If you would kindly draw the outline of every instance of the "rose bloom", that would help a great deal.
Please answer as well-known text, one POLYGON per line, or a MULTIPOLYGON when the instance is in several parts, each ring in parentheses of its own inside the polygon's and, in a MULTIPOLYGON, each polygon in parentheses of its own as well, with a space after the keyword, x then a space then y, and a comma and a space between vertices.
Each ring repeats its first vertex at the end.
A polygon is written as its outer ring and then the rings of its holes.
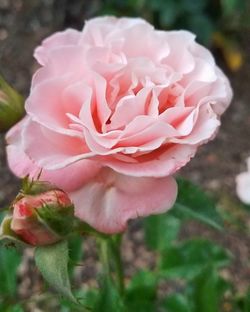
POLYGON ((34 177, 42 167, 42 179, 50 181, 69 193, 76 207, 76 215, 98 230, 108 233, 123 232, 129 219, 164 212, 172 206, 176 198, 177 188, 175 180, 171 176, 194 156, 199 146, 214 137, 220 124, 220 117, 231 101, 232 93, 228 80, 223 73, 216 65, 214 59, 208 50, 195 42, 195 35, 186 31, 160 31, 140 18, 99 17, 87 21, 82 31, 70 29, 57 33, 46 39, 42 43, 35 51, 34 56, 41 66, 33 77, 30 94, 26 102, 27 116, 7 134, 9 166, 16 175, 21 177, 29 174, 34 177))
POLYGON ((245 172, 240 173, 236 178, 236 188, 237 194, 241 201, 246 204, 250 204, 250 156, 247 160, 247 171, 245 172))
POLYGON ((12 218, 10 226, 12 231, 22 240, 27 243, 35 246, 40 245, 45 245, 52 244, 61 240, 61 237, 53 231, 43 222, 39 220, 36 214, 36 210, 42 209, 44 205, 58 207, 58 209, 62 209, 72 204, 67 194, 60 190, 52 190, 36 195, 26 195, 19 199, 15 201, 12 208, 13 212, 12 218))

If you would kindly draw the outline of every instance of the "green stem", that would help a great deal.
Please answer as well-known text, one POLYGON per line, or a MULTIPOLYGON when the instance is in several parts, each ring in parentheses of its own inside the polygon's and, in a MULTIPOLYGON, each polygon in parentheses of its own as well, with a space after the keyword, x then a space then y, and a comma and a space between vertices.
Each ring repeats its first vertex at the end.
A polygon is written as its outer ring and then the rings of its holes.
POLYGON ((109 248, 109 241, 105 239, 100 239, 99 242, 99 246, 100 252, 99 256, 103 267, 103 271, 104 275, 109 276, 110 276, 111 272, 110 264, 109 257, 110 259, 109 248))
POLYGON ((118 290, 118 291, 122 297, 124 293, 124 277, 123 266, 121 256, 120 243, 121 245, 121 235, 117 235, 115 236, 111 236, 107 239, 99 238, 99 256, 103 267, 103 271, 104 275, 108 277, 111 281, 112 279, 112 267, 113 267, 115 275, 115 283, 118 290))
POLYGON ((121 243, 122 237, 121 235, 117 235, 113 237, 112 246, 112 252, 114 264, 115 265, 116 277, 117 284, 120 295, 123 296, 125 287, 124 284, 124 273, 122 260, 121 255, 121 243))
POLYGON ((74 227, 74 231, 80 234, 81 235, 88 235, 93 236, 99 239, 107 240, 111 237, 109 235, 99 232, 86 223, 79 220, 80 219, 75 218, 74 223, 75 221, 74 227))

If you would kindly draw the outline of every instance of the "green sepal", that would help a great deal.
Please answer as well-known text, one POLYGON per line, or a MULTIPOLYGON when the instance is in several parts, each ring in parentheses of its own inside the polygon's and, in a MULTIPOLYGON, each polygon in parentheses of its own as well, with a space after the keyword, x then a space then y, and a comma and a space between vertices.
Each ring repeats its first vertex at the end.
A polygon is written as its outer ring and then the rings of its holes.
POLYGON ((14 243, 20 243, 24 245, 28 245, 25 242, 20 239, 18 235, 14 234, 16 233, 12 231, 11 226, 12 217, 9 215, 6 215, 2 221, 0 229, 0 240, 9 240, 13 242, 14 243))
POLYGON ((52 231, 62 237, 66 236, 71 233, 73 231, 76 220, 74 216, 74 206, 72 205, 66 206, 54 205, 50 205, 44 204, 43 206, 38 209, 35 209, 38 220, 46 226, 52 231))
POLYGON ((37 180, 30 179, 29 175, 22 179, 22 188, 20 194, 21 196, 26 195, 36 195, 47 192, 47 191, 58 190, 59 190, 56 186, 48 182, 44 181, 40 181, 39 179, 42 172, 42 171, 38 174, 37 179, 37 180))

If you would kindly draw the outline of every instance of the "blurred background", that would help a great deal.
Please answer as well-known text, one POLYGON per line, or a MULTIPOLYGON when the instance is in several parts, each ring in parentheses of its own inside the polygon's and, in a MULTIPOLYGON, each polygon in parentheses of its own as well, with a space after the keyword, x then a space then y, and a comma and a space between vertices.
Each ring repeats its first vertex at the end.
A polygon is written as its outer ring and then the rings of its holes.
MULTIPOLYGON (((232 265, 225 273, 236 283, 238 292, 244 291, 249 284, 250 278, 250 213, 247 208, 239 209, 240 204, 235 195, 235 176, 240 172, 245 170, 245 158, 250 155, 250 1, 244 0, 125 0, 0 0, 0 71, 7 81, 23 94, 27 96, 29 92, 31 77, 37 65, 32 56, 34 48, 40 43, 42 39, 56 31, 70 27, 81 29, 85 20, 98 15, 137 16, 144 18, 154 25, 159 29, 188 29, 195 33, 198 41, 211 49, 218 63, 230 78, 234 92, 234 98, 232 104, 223 117, 221 129, 215 140, 201 148, 197 156, 179 173, 183 176, 187 177, 217 198, 219 208, 228 223, 227 231, 223 233, 218 233, 199 224, 188 223, 183 230, 184 236, 200 235, 213 239, 231 250, 235 257, 232 265)), ((124 243, 128 273, 151 262, 149 252, 143 247, 139 221, 135 221, 131 225, 130 230, 124 243)), ((19 181, 12 176, 6 165, 4 136, 2 134, 0 153, 0 206, 6 206, 14 197, 19 187, 19 181)), ((28 250, 23 264, 20 270, 21 296, 26 297, 39 290, 39 276, 33 273, 34 269, 31 258, 32 252, 28 250)), ((82 274, 86 280, 92 280, 95 268, 91 265, 95 256, 91 253, 91 242, 85 253, 89 262, 82 274)))

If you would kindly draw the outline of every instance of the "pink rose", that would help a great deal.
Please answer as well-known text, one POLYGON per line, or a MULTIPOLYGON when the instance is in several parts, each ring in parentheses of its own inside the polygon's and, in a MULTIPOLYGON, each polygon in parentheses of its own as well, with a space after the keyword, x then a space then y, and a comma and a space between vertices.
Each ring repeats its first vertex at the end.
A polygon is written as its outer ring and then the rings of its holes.
POLYGON ((45 245, 52 244, 59 241, 61 238, 61 236, 50 228, 50 227, 38 218, 37 213, 46 206, 49 210, 50 207, 59 211, 70 207, 72 203, 67 194, 60 190, 52 190, 36 195, 23 195, 23 197, 15 201, 12 208, 13 209, 13 213, 10 225, 11 230, 22 240, 27 243, 35 246, 40 245, 45 245))
POLYGON ((57 184, 71 195, 76 207, 76 215, 100 231, 112 233, 124 230, 128 219, 163 212, 172 206, 176 197, 176 183, 171 176, 194 156, 199 146, 214 137, 220 124, 220 116, 229 105, 232 95, 231 87, 226 77, 216 65, 209 51, 195 42, 195 35, 186 31, 159 31, 142 19, 130 18, 101 17, 87 21, 82 32, 70 29, 55 34, 43 41, 42 45, 35 50, 35 56, 41 67, 33 77, 30 95, 26 103, 27 117, 10 131, 7 137, 9 145, 7 149, 10 168, 17 176, 23 176, 28 173, 34 176, 42 167, 43 171, 42 178, 57 184))
POLYGON ((246 204, 250 204, 250 156, 247 160, 247 171, 239 174, 236 178, 236 189, 238 196, 242 202, 243 202, 246 204))

